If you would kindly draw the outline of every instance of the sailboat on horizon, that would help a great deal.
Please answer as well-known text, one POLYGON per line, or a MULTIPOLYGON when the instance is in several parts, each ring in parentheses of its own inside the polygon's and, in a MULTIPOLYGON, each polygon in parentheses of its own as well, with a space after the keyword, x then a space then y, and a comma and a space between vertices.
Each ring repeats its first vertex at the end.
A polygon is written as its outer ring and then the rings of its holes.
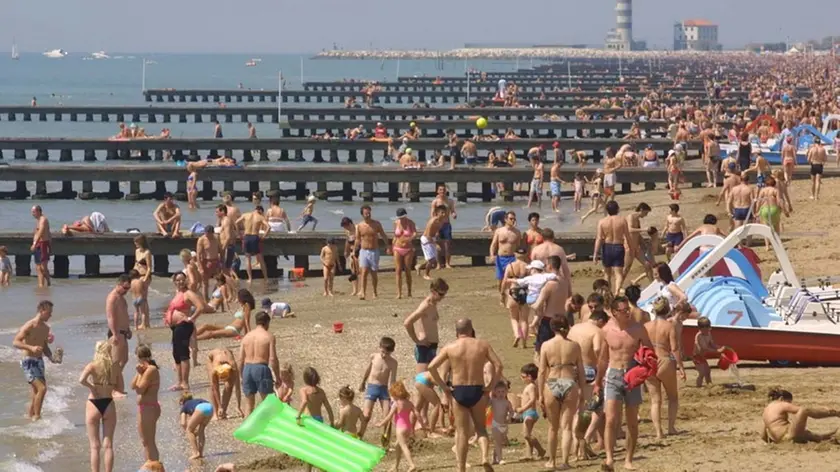
POLYGON ((16 42, 13 37, 13 41, 11 53, 11 59, 14 60, 19 60, 20 56, 19 51, 18 53, 16 42))

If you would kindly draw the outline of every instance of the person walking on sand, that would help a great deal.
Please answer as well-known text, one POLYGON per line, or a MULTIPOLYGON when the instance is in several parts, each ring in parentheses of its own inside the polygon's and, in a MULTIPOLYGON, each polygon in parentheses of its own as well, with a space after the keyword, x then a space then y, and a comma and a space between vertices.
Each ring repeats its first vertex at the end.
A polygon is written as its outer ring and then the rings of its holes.
POLYGON ((434 217, 436 212, 437 207, 442 205, 446 207, 448 211, 439 230, 438 237, 443 254, 441 256, 443 259, 443 267, 447 268, 451 268, 452 225, 449 218, 457 219, 457 212, 455 206, 455 201, 447 197, 447 190, 445 185, 438 185, 435 199, 431 202, 430 209, 430 217, 434 217))
POLYGON ((361 274, 361 290, 359 296, 360 300, 366 300, 368 275, 372 281, 373 299, 377 299, 379 261, 380 255, 379 240, 380 236, 385 244, 387 255, 391 252, 390 244, 388 237, 379 221, 372 219, 371 215, 372 211, 370 205, 364 205, 359 209, 363 220, 355 225, 354 246, 353 250, 359 254, 359 263, 361 274))
POLYGON ((593 392, 596 396, 603 387, 606 420, 605 437, 606 460, 603 469, 613 470, 615 444, 621 425, 622 408, 624 407, 627 427, 625 469, 634 470, 633 458, 638 438, 638 409, 642 402, 641 385, 628 391, 625 375, 630 368, 634 356, 640 345, 651 346, 651 342, 644 327, 632 319, 629 301, 624 297, 615 297, 611 306, 612 319, 604 326, 604 345, 602 345, 598 372, 593 392))
POLYGON ((606 206, 608 216, 602 219, 598 224, 593 252, 596 265, 600 259, 603 265, 605 273, 613 294, 618 294, 624 282, 625 245, 630 246, 629 227, 626 219, 619 215, 619 206, 617 202, 611 200, 606 206))
POLYGON ((263 275, 264 282, 268 283, 268 274, 262 252, 262 241, 267 237, 271 230, 263 214, 264 210, 262 206, 258 205, 254 211, 242 215, 235 223, 236 228, 242 225, 243 231, 243 249, 246 256, 246 271, 248 279, 248 283, 252 283, 252 257, 255 257, 263 275))
POLYGON ((496 273, 496 279, 498 282, 498 289, 501 294, 504 286, 503 283, 505 271, 508 265, 512 263, 516 260, 516 251, 520 248, 522 239, 521 233, 516 227, 516 216, 514 212, 508 211, 505 217, 505 225, 494 231, 489 250, 490 261, 495 263, 496 273))
POLYGON ((415 344, 414 354, 418 373, 426 371, 428 364, 436 357, 439 340, 439 317, 437 305, 448 294, 449 286, 443 279, 437 278, 431 282, 428 296, 422 301, 415 311, 406 318, 403 324, 409 337, 415 344))
MULTIPOLYGON (((604 341, 604 333, 603 328, 609 320, 607 313, 602 309, 595 309, 590 314, 587 320, 575 324, 569 329, 568 339, 575 342, 580 346, 584 373, 586 383, 580 385, 582 401, 587 404, 592 397, 598 370, 597 369, 604 341)), ((584 434, 577 434, 578 430, 577 425, 580 420, 579 416, 575 418, 575 449, 578 459, 590 459, 595 456, 588 444, 594 434, 597 438, 597 443, 603 446, 603 433, 604 417, 602 409, 598 408, 591 412, 592 417, 589 426, 584 434)))
POLYGON ((118 369, 114 368, 111 356, 112 345, 106 341, 98 341, 95 345, 93 360, 83 369, 78 382, 89 390, 88 401, 86 405, 85 422, 90 448, 90 460, 92 472, 100 472, 100 449, 104 449, 104 466, 106 472, 112 472, 114 462, 113 439, 117 421, 116 409, 113 400, 113 392, 117 381, 118 369), (100 424, 103 429, 100 440, 100 424))
POLYGON ((676 325, 668 319, 671 313, 671 306, 665 299, 660 297, 654 302, 653 309, 656 318, 644 324, 658 359, 658 369, 655 375, 648 378, 646 382, 651 398, 651 416, 657 440, 661 440, 663 436, 661 420, 662 391, 668 396, 668 435, 674 435, 679 434, 675 428, 679 403, 679 385, 677 379, 677 374, 684 382, 686 377, 679 345, 676 325))
POLYGON ((159 453, 156 443, 156 428, 161 412, 158 396, 160 388, 160 374, 158 366, 152 358, 151 348, 145 345, 140 345, 134 350, 137 358, 136 373, 131 383, 131 388, 138 394, 137 401, 138 411, 137 422, 138 430, 145 453, 146 461, 159 461, 159 453))
POLYGON ((424 257, 424 262, 416 266, 419 276, 422 270, 424 280, 431 280, 431 270, 438 266, 437 242, 440 229, 446 220, 448 212, 448 207, 439 204, 432 216, 427 222, 420 239, 422 252, 424 257))
POLYGON ((118 278, 116 286, 111 291, 106 298, 106 318, 108 326, 107 338, 113 347, 114 366, 118 373, 116 385, 114 389, 114 396, 120 398, 126 395, 123 371, 128 362, 128 341, 132 338, 131 323, 128 311, 128 307, 125 297, 130 290, 132 281, 130 275, 124 274, 118 278))
POLYGON ((43 288, 51 285, 51 279, 49 271, 49 263, 51 252, 51 237, 49 220, 44 214, 41 206, 37 205, 32 207, 31 214, 37 223, 34 231, 31 249, 38 279, 38 287, 43 288))
POLYGON ((493 472, 489 455, 489 442, 486 427, 486 411, 488 403, 488 393, 501 377, 503 366, 501 360, 488 342, 482 339, 476 339, 471 319, 462 319, 457 321, 455 328, 457 339, 442 349, 428 367, 431 377, 447 397, 454 411, 456 454, 456 471, 465 472, 469 445, 468 441, 472 431, 476 433, 481 451, 481 462, 485 472, 493 472), (445 362, 449 362, 451 374, 451 386, 442 379, 439 370, 445 362), (488 361, 492 366, 492 380, 485 385, 484 366, 488 361))
POLYGON ((810 199, 819 200, 822 176, 824 171, 824 166, 827 161, 827 153, 819 138, 817 138, 811 147, 807 150, 807 160, 810 165, 811 185, 811 192, 810 199))
POLYGON ((55 363, 53 355, 48 345, 50 328, 47 324, 52 315, 54 304, 50 301, 44 300, 38 303, 36 316, 25 323, 18 331, 12 345, 23 352, 24 356, 20 363, 26 379, 30 386, 31 392, 29 407, 27 415, 33 422, 41 418, 42 407, 47 390, 45 371, 44 356, 55 363))
POLYGON ((268 330, 271 319, 270 315, 264 311, 258 311, 255 316, 256 328, 252 330, 242 338, 238 360, 238 368, 242 375, 242 388, 246 401, 246 417, 255 409, 255 395, 259 393, 262 401, 267 396, 274 393, 276 387, 280 387, 279 361, 277 356, 275 335, 268 330))
POLYGON ((405 277, 408 297, 412 297, 412 265, 415 258, 414 241, 417 231, 415 222, 408 217, 407 212, 403 207, 396 210, 396 218, 394 223, 393 255, 395 266, 397 300, 402 298, 402 284, 403 274, 405 277))

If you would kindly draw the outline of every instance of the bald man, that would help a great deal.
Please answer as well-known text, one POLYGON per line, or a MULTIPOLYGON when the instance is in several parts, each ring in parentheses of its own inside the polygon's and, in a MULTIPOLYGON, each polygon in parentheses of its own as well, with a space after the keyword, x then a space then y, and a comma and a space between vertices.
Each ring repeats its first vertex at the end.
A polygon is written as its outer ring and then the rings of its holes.
POLYGON ((440 388, 449 398, 454 411, 455 420, 456 464, 458 472, 465 472, 468 449, 468 441, 472 430, 476 432, 482 455, 481 459, 484 470, 489 472, 493 470, 488 457, 489 445, 485 419, 489 391, 501 377, 502 364, 498 356, 486 340, 476 339, 471 319, 462 319, 456 322, 456 340, 443 348, 428 366, 429 373, 440 388), (447 385, 440 376, 439 369, 448 360, 451 373, 451 386, 447 385), (489 384, 485 384, 484 367, 488 361, 493 365, 493 375, 489 384))

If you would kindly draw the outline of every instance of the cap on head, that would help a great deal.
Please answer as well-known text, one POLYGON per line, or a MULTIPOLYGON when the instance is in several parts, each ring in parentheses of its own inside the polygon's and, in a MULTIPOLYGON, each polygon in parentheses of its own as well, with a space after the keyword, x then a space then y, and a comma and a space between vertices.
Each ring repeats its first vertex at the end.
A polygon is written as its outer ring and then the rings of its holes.
POLYGON ((407 216, 407 212, 406 209, 402 208, 398 208, 396 211, 396 216, 399 218, 405 217, 407 216))
POLYGON ((542 261, 536 260, 534 260, 529 263, 527 267, 529 270, 531 269, 543 271, 545 270, 545 265, 542 261))

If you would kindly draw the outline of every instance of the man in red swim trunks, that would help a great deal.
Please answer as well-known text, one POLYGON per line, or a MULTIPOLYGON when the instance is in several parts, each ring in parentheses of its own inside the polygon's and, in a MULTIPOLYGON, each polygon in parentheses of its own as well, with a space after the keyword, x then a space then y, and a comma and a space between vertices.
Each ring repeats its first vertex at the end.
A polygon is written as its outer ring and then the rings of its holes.
POLYGON ((48 265, 51 253, 51 239, 49 222, 41 207, 36 205, 31 210, 31 214, 37 221, 32 243, 31 250, 33 252, 38 281, 39 288, 48 287, 51 283, 48 265))

